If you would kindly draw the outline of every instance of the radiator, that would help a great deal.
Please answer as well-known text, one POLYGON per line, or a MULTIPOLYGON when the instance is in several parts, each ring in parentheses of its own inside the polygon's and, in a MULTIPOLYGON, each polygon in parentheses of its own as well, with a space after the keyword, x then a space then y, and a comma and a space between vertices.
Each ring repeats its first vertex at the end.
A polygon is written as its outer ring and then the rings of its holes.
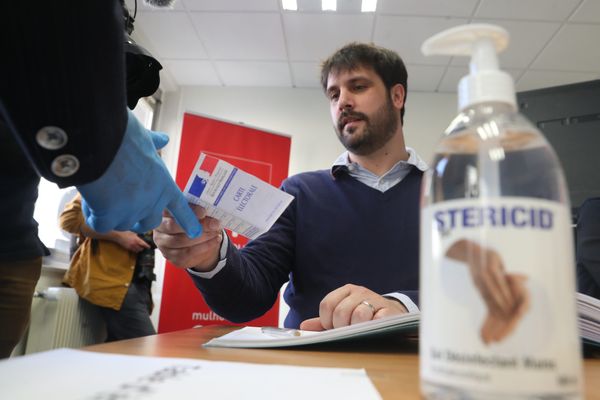
POLYGON ((30 325, 25 346, 25 354, 33 353, 62 347, 77 348, 103 342, 106 336, 105 327, 98 310, 88 303, 80 299, 73 288, 50 287, 45 290, 35 294, 33 299, 30 325))

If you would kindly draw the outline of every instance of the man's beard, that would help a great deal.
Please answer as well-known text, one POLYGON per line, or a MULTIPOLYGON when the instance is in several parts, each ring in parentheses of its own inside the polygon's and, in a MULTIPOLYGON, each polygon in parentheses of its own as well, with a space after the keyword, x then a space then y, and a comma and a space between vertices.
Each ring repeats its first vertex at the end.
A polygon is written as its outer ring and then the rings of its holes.
POLYGON ((338 138, 345 148, 351 153, 362 156, 371 154, 380 149, 394 136, 397 128, 399 116, 398 112, 394 109, 389 97, 387 102, 377 110, 371 118, 362 113, 350 111, 345 111, 341 114, 335 127, 338 138), (341 121, 345 118, 351 118, 357 120, 362 120, 365 125, 363 133, 356 132, 357 128, 345 135, 341 121))

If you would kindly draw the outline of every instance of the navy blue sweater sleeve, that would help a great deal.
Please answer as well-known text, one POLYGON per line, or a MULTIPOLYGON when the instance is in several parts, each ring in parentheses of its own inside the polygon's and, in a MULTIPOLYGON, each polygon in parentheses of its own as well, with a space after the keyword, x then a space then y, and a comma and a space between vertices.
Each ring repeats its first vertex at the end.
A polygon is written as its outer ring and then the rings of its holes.
POLYGON ((127 122, 125 91, 124 25, 122 9, 117 0, 88 0, 76 2, 66 0, 46 1, 6 1, 0 14, 0 77, 0 115, 38 173, 62 187, 87 183, 99 177, 110 164, 120 145, 127 122), (36 139, 36 134, 44 127, 58 127, 66 133, 67 143, 59 149, 45 149, 36 139), (51 163, 62 155, 74 155, 81 165, 76 173, 67 177, 59 177, 52 172, 51 163))

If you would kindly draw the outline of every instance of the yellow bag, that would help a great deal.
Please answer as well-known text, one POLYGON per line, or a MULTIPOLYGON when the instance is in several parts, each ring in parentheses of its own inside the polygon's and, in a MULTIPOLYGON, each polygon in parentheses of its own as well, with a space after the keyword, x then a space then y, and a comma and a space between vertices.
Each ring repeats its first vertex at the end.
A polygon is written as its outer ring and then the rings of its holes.
POLYGON ((126 294, 134 272, 136 258, 136 254, 128 251, 114 242, 86 237, 72 257, 70 267, 63 279, 63 283, 75 289, 79 296, 94 304, 119 310, 126 294))

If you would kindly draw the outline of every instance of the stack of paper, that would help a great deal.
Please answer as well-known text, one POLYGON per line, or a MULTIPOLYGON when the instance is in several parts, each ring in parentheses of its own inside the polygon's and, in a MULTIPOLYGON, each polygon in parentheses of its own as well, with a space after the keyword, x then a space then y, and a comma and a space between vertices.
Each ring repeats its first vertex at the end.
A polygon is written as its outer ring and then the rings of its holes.
POLYGON ((409 313, 383 318, 347 326, 319 332, 289 329, 273 328, 245 327, 209 341, 203 346, 210 347, 268 348, 285 347, 324 343, 360 338, 392 332, 396 332, 416 335, 420 317, 420 313, 409 313))
POLYGON ((581 293, 577 293, 578 325, 579 323, 580 334, 584 343, 592 344, 600 347, 600 300, 581 293))
MULTIPOLYGON (((213 347, 260 348, 270 348, 298 346, 339 341, 362 338, 389 332, 398 332, 405 335, 415 337, 419 323, 420 313, 398 315, 334 329, 318 332, 289 329, 273 328, 245 327, 209 341, 204 346, 213 347)), ((581 339, 585 343, 600 347, 600 300, 577 292, 578 323, 581 339)))

